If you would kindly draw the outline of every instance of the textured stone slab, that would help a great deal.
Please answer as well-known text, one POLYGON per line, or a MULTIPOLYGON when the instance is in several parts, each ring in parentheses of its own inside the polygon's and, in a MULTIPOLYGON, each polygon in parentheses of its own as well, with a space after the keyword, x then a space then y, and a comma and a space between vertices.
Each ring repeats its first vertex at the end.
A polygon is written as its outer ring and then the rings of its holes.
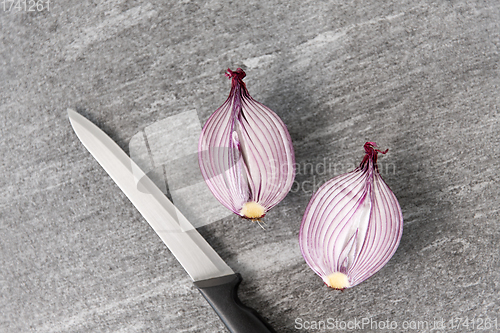
MULTIPOLYGON (((245 81, 252 96, 275 111, 288 126, 295 148, 298 171, 293 191, 266 216, 267 229, 229 214, 198 229, 234 270, 243 274, 240 298, 260 312, 280 332, 301 332, 298 325, 334 319, 343 322, 367 320, 397 322, 399 332, 410 322, 435 323, 465 316, 498 321, 500 282, 498 186, 499 166, 500 8, 497 1, 268 1, 264 2, 204 1, 130 2, 117 0, 94 3, 71 1, 53 3, 49 12, 0 11, 0 226, 3 235, 0 245, 0 332, 225 332, 222 323, 194 288, 186 274, 151 229, 76 138, 66 116, 66 108, 73 107, 101 127, 125 150, 132 154, 132 138, 170 117, 196 111, 198 129, 228 96, 230 83, 223 75, 225 68, 243 67, 247 73, 245 81), (296 241, 303 212, 315 188, 340 172, 347 171, 361 161, 364 141, 375 141, 390 152, 380 159, 384 177, 400 201, 406 223, 398 252, 380 272, 355 288, 342 292, 329 291, 303 261, 296 241)), ((166 169, 145 165, 161 181, 168 170, 175 177, 178 163, 194 163, 193 151, 183 156, 187 161, 159 160, 166 169)), ((197 179, 179 177, 171 184, 165 181, 164 190, 193 193, 191 186, 201 186, 197 179)), ((185 207, 207 208, 194 204, 198 198, 186 195, 185 207)), ((179 134, 178 145, 196 141, 179 134)), ((436 332, 429 325, 418 332, 436 332)), ((353 331, 376 331, 372 326, 353 331)), ((154 139, 151 147, 162 142, 154 139)))

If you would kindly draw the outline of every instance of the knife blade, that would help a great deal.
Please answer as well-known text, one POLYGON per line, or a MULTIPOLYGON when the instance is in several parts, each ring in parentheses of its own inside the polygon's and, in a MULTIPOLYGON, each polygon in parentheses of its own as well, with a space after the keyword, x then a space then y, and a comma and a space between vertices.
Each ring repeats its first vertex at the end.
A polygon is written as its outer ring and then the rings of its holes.
POLYGON ((98 127, 90 121, 72 109, 68 109, 68 116, 71 124, 78 138, 129 199, 162 240, 189 275, 197 288, 219 316, 230 332, 235 333, 275 333, 274 329, 253 309, 246 306, 238 299, 237 291, 242 279, 241 275, 233 271, 166 196, 162 192, 114 141, 98 127))

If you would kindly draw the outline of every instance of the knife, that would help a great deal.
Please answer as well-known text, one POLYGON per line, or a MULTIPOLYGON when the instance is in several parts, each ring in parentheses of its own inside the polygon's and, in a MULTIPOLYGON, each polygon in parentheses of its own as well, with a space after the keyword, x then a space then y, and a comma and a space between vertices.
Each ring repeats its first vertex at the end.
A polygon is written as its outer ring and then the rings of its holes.
POLYGON ((93 123, 72 109, 68 109, 68 115, 72 126, 78 138, 129 199, 166 245, 194 281, 194 284, 218 315, 230 332, 235 333, 276 333, 273 329, 255 310, 244 305, 239 299, 237 293, 238 287, 242 280, 241 275, 233 271, 197 231, 176 207, 115 142, 93 123))

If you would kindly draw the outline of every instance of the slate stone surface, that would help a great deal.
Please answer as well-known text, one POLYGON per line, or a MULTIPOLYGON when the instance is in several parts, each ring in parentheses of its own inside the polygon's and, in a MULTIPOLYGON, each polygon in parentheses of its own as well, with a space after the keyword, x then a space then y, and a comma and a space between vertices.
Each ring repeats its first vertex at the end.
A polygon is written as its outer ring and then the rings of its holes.
POLYGON ((313 330, 320 321, 339 325, 370 320, 366 327, 353 327, 352 332, 387 331, 380 322, 396 322, 398 332, 437 332, 442 319, 447 331, 494 331, 494 324, 500 325, 499 195, 500 7, 497 1, 406 1, 175 1, 153 2, 113 0, 104 2, 82 1, 53 2, 41 12, 0 7, 0 229, 0 332, 226 332, 223 325, 192 284, 188 276, 144 220, 77 139, 67 119, 66 108, 74 108, 98 125, 128 152, 129 140, 139 131, 174 114, 195 109, 202 125, 229 93, 229 82, 223 75, 225 69, 241 67, 248 73, 245 81, 252 96, 278 113, 289 128, 295 148, 298 171, 293 191, 266 216, 267 230, 231 215, 199 230, 234 270, 244 275, 239 297, 260 312, 280 332, 338 331, 335 327, 313 330), (355 288, 340 292, 327 289, 302 259, 297 240, 301 217, 315 187, 337 174, 349 171, 362 159, 364 141, 375 141, 390 152, 379 160, 383 176, 399 199, 406 223, 399 250, 381 271, 355 288), (450 327, 450 319, 476 317, 475 328, 450 327), (413 329, 417 321, 428 326, 413 329))

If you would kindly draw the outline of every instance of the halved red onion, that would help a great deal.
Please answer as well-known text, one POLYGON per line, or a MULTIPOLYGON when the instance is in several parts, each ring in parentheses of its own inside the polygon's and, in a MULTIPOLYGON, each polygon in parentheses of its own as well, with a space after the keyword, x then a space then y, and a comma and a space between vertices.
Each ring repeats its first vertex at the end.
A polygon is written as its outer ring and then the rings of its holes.
POLYGON ((377 149, 376 142, 367 142, 364 146, 366 154, 358 168, 351 172, 335 177, 326 183, 314 194, 307 207, 303 218, 299 234, 299 242, 302 254, 310 268, 318 274, 329 287, 342 290, 359 284, 374 274, 386 264, 396 251, 402 235, 403 219, 400 206, 394 194, 380 176, 377 165, 377 152, 385 154, 387 150, 383 152, 377 149))
POLYGON ((229 96, 222 106, 216 110, 206 123, 202 131, 199 142, 199 162, 202 174, 209 188, 216 198, 226 207, 235 213, 245 218, 258 219, 262 217, 285 197, 291 188, 295 175, 294 153, 291 139, 286 127, 279 117, 270 109, 252 98, 249 94, 245 84, 242 80, 247 74, 239 67, 236 71, 227 70, 226 76, 232 79, 231 90, 229 96))

